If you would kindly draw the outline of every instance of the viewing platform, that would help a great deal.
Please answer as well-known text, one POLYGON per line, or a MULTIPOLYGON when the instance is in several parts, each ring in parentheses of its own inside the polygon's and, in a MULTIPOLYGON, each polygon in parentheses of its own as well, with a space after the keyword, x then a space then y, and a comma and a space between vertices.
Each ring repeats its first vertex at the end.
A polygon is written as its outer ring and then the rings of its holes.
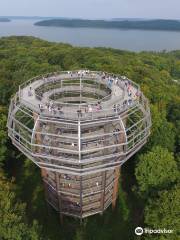
POLYGON ((23 104, 43 116, 50 116, 73 120, 78 120, 79 118, 83 120, 88 119, 93 119, 105 117, 114 116, 123 111, 137 104, 141 93, 138 85, 134 83, 125 77, 117 77, 104 73, 85 71, 87 70, 81 71, 57 73, 49 76, 45 76, 33 79, 20 86, 20 99, 23 104))
POLYGON ((145 144, 150 133, 151 119, 148 101, 144 96, 139 86, 135 83, 126 77, 109 73, 85 70, 79 70, 77 71, 67 71, 39 76, 32 79, 19 86, 19 90, 11 101, 8 118, 8 134, 15 146, 37 165, 41 168, 41 172, 45 188, 46 198, 47 202, 62 215, 67 215, 82 218, 98 213, 102 213, 109 205, 115 206, 118 191, 119 167, 124 163, 140 149, 145 144))

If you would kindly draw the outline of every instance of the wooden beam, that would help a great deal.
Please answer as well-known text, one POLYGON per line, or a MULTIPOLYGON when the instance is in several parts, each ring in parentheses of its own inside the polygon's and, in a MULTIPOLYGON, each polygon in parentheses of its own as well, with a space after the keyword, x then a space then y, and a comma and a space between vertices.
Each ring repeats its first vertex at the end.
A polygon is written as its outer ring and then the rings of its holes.
POLYGON ((120 168, 118 167, 116 167, 114 171, 114 178, 115 176, 114 183, 113 191, 112 200, 112 209, 114 210, 116 206, 116 201, 118 194, 119 177, 120 175, 120 168))

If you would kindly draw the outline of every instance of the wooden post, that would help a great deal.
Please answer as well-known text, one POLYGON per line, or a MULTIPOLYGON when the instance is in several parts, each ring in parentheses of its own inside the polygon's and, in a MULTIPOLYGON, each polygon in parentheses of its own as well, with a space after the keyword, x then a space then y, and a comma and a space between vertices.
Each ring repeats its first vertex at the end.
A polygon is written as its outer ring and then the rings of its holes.
POLYGON ((63 222, 62 207, 62 205, 61 198, 59 193, 60 187, 60 177, 61 175, 60 174, 56 172, 55 174, 56 188, 57 196, 58 200, 58 204, 60 217, 60 223, 62 226, 63 222))
POLYGON ((102 213, 100 214, 103 214, 104 208, 105 195, 106 183, 106 171, 102 172, 102 188, 103 192, 102 190, 101 203, 101 207, 102 213))
POLYGON ((114 171, 114 178, 115 176, 114 183, 113 191, 112 202, 112 209, 114 210, 116 206, 116 201, 118 194, 119 177, 120 173, 120 168, 118 167, 116 167, 114 171))

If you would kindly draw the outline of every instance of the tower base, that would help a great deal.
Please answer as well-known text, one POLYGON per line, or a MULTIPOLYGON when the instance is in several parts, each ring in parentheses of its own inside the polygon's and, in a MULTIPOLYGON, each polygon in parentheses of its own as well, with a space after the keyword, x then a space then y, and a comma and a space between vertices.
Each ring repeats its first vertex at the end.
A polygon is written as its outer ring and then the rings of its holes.
POLYGON ((102 213, 111 203, 113 208, 115 208, 118 191, 119 173, 120 168, 118 167, 113 170, 109 170, 93 174, 89 174, 84 176, 78 176, 67 174, 62 174, 42 169, 41 173, 44 185, 46 200, 55 210, 59 212, 61 217, 64 215, 76 217, 81 219, 98 213, 102 213))

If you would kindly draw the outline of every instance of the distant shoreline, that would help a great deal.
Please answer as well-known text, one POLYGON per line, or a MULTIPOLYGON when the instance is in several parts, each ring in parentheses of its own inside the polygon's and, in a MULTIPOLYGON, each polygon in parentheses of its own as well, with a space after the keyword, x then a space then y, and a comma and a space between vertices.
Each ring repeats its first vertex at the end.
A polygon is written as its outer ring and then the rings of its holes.
POLYGON ((180 21, 176 20, 134 20, 136 21, 128 20, 111 21, 99 20, 92 20, 72 19, 51 19, 49 20, 43 20, 35 23, 34 25, 38 26, 57 27, 81 28, 95 28, 116 29, 129 29, 150 30, 161 30, 176 31, 180 31, 180 21))
POLYGON ((0 16, 0 22, 11 22, 11 20, 7 18, 1 18, 0 16))

